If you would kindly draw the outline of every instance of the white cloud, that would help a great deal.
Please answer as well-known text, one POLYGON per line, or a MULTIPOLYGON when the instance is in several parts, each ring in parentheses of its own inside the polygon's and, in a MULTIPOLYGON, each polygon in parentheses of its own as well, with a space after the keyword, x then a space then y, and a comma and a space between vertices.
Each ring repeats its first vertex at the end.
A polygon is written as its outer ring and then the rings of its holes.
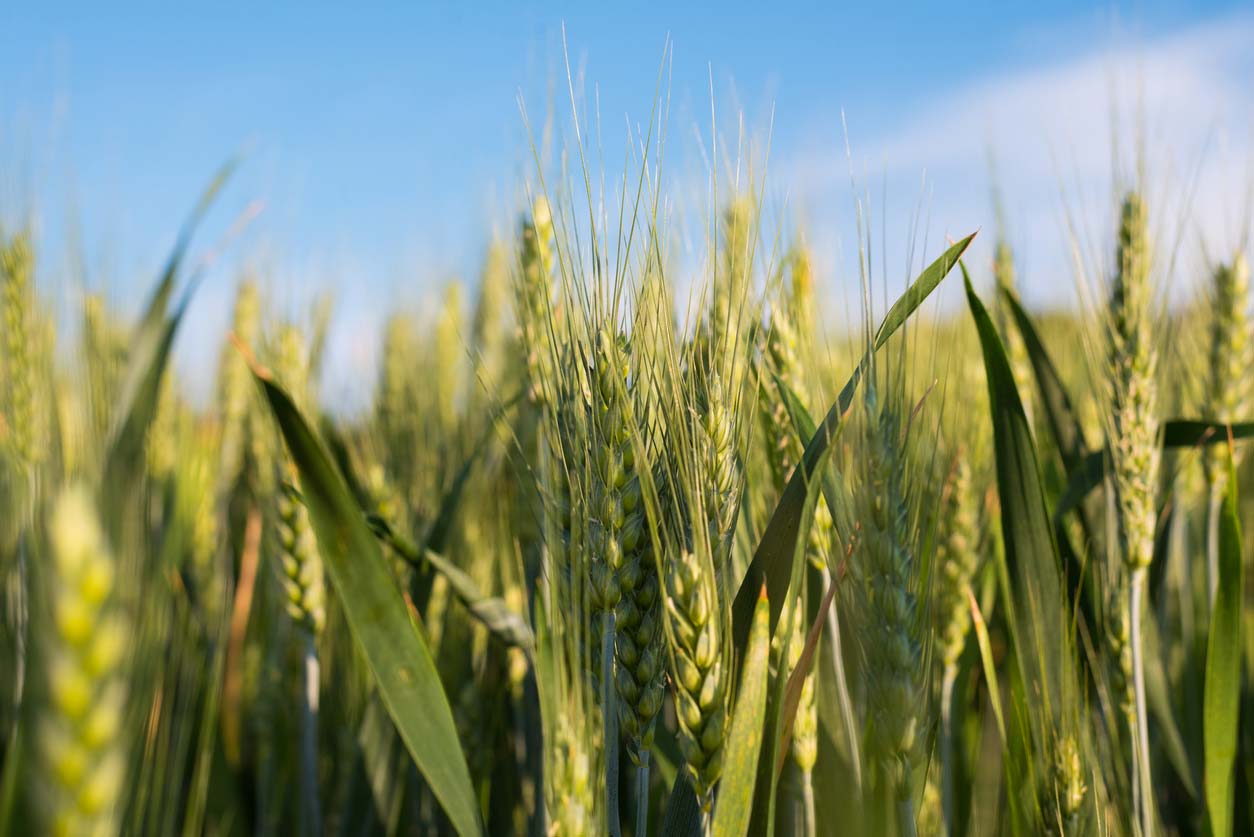
MULTIPOLYGON (((855 172, 866 171, 872 199, 918 195, 919 178, 926 172, 925 215, 934 253, 941 234, 958 235, 980 225, 985 229, 973 261, 987 261, 994 235, 988 151, 994 154, 1012 243, 1016 246, 1026 297, 1037 304, 1067 304, 1075 299, 1075 284, 1068 254, 1067 218, 1075 221, 1086 261, 1105 263, 1113 181, 1112 149, 1119 149, 1123 179, 1134 172, 1136 146, 1144 137, 1146 182, 1162 253, 1168 253, 1177 240, 1184 243, 1172 283, 1176 293, 1198 274, 1198 235, 1217 256, 1244 238, 1244 202, 1250 188, 1250 122, 1254 92, 1248 82, 1254 73, 1254 17, 1236 16, 1135 43, 1116 42, 1050 65, 1001 71, 933 97, 928 106, 903 115, 892 127, 867 143, 851 125, 855 172)), ((802 155, 782 173, 798 205, 807 206, 828 230, 850 230, 850 215, 821 210, 835 203, 849 204, 849 165, 842 148, 833 143, 821 152, 802 155)), ((898 201, 898 211, 889 213, 887 242, 873 241, 889 251, 900 242, 893 230, 909 228, 910 201, 898 201)), ((819 229, 814 237, 835 252, 833 233, 819 229)))

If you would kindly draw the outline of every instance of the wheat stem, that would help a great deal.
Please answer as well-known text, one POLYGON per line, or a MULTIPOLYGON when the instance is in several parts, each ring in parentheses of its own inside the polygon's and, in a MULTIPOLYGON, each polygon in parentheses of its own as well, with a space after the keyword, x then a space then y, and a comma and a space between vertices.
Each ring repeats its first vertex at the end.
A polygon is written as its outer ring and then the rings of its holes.
POLYGON ((649 751, 645 750, 640 755, 640 763, 637 768, 635 834, 639 837, 644 837, 647 833, 649 806, 649 784, 650 776, 649 751))
POLYGON ((916 826, 913 801, 908 792, 896 801, 896 810, 898 833, 898 837, 916 837, 916 826))
POLYGON ((311 834, 322 834, 322 824, 317 775, 317 725, 319 709, 319 697, 320 667, 313 635, 307 634, 304 655, 305 692, 303 706, 301 732, 301 778, 302 794, 306 807, 307 823, 311 834))
POLYGON ((1149 758, 1148 731, 1144 677, 1142 634, 1140 627, 1142 602, 1147 573, 1142 567, 1132 573, 1130 588, 1131 641, 1135 698, 1136 767, 1139 787, 1141 828, 1143 837, 1149 837, 1153 834, 1152 781, 1149 758))
POLYGON ((957 665, 952 663, 945 666, 942 679, 941 698, 941 738, 942 800, 945 828, 948 834, 954 833, 954 801, 955 789, 954 785, 955 775, 953 733, 953 692, 957 674, 957 665))
POLYGON ((813 837, 816 833, 816 818, 812 776, 811 772, 804 772, 801 777, 803 823, 802 834, 806 837, 813 837))

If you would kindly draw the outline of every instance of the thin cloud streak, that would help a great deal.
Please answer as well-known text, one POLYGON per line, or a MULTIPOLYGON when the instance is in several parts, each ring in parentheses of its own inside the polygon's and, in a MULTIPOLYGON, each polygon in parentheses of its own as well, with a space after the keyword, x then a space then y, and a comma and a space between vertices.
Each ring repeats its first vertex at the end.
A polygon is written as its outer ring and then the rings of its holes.
MULTIPOLYGON (((1197 253, 1199 241, 1217 259, 1246 239, 1251 151, 1250 122, 1254 94, 1247 82, 1254 74, 1254 17, 1242 15, 1215 21, 1139 43, 1119 43, 1053 64, 991 75, 940 95, 870 142, 853 138, 855 172, 868 171, 874 197, 920 194, 919 179, 926 172, 928 186, 922 191, 933 248, 940 234, 955 235, 979 226, 985 228, 971 261, 987 264, 995 234, 990 157, 995 161, 997 187, 1003 197, 1009 238, 1018 252, 1025 295, 1031 303, 1054 306, 1076 302, 1068 221, 1076 228, 1085 261, 1103 263, 1115 187, 1135 178, 1138 145, 1145 147, 1145 188, 1156 205, 1155 222, 1164 251, 1178 242, 1197 253)), ((816 241, 832 254, 839 248, 834 230, 850 230, 850 212, 830 210, 833 205, 850 203, 849 161, 835 145, 802 155, 782 172, 795 204, 810 208, 816 241)), ((1184 296, 1198 274, 1201 259, 1183 251, 1172 280, 1172 297, 1184 296)), ((878 242, 887 252, 900 243, 890 231, 910 226, 905 210, 887 213, 888 241, 878 242)))

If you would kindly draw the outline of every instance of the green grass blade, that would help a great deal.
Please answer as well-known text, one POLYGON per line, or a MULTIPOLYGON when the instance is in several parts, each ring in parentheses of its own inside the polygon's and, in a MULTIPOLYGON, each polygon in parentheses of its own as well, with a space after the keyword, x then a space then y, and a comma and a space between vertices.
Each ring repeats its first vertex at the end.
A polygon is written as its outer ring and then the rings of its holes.
POLYGON ((105 455, 100 503, 103 521, 114 542, 119 543, 126 516, 125 506, 134 496, 144 472, 146 462, 144 454, 148 431, 157 410, 162 378, 168 364, 172 343, 186 309, 186 299, 176 312, 163 320, 160 331, 151 342, 146 341, 137 345, 137 351, 132 354, 128 375, 135 383, 124 391, 112 437, 105 455))
POLYGON ((1031 319, 1011 289, 999 285, 1002 301, 1008 306, 1021 336, 1033 370, 1037 388, 1050 430, 1065 467, 1069 473, 1087 454, 1083 432, 1069 395, 1031 319))
POLYGON ((973 593, 967 590, 968 601, 972 617, 972 625, 975 632, 984 675, 990 698, 990 702, 996 721, 999 734, 1004 746, 1006 739, 1005 722, 1000 697, 1000 687, 996 667, 986 623, 973 593))
MULTIPOLYGON (((1042 481, 1035 446, 1004 347, 992 321, 964 271, 967 298, 983 350, 994 439, 997 480, 1000 502, 1007 578, 1014 588, 1012 601, 1019 606, 1019 624, 1030 645, 1015 649, 1021 665, 1036 667, 1024 672, 1024 680, 1035 685, 1028 688, 1043 690, 1048 713, 1058 711, 1066 660, 1071 652, 1063 644, 1061 626, 1044 615, 1066 609, 1060 563, 1042 481)), ((1053 724, 1051 717, 1038 718, 1039 724, 1053 724)))
POLYGON ((769 658, 770 654, 769 601, 763 586, 753 617, 749 643, 743 661, 738 692, 727 741, 723 768, 713 820, 713 834, 717 837, 743 837, 747 832, 751 816, 760 755, 763 741, 767 691, 770 683, 769 658))
MULTIPOLYGON (((1004 304, 1008 307, 1020 335, 1033 370, 1033 375, 1045 418, 1065 473, 1069 474, 1085 462, 1089 454, 1080 422, 1075 412, 1072 400, 1034 324, 1012 289, 999 284, 998 291, 1004 304)), ((1062 516, 1055 514, 1055 535, 1066 570, 1067 593, 1070 599, 1079 603, 1080 614, 1087 626, 1098 625, 1091 574, 1086 579, 1080 556, 1072 544, 1066 527, 1061 525, 1062 516)), ((1077 505, 1076 509, 1083 543, 1093 543, 1093 527, 1083 505, 1077 505)))
MULTIPOLYGON (((774 375, 775 382, 795 430, 802 441, 813 438, 816 431, 816 425, 797 393, 779 376, 774 375)), ((821 484, 823 495, 833 521, 841 519, 837 500, 840 496, 840 482, 833 466, 822 468, 821 475, 821 484)), ((841 428, 837 428, 828 444, 833 444, 839 435, 841 428)))
MULTIPOLYGON (((870 351, 862 360, 806 446, 800 466, 795 469, 772 515, 733 603, 733 643, 738 655, 742 655, 747 645, 759 591, 765 583, 770 603, 770 628, 774 630, 785 601, 792 572, 793 558, 809 482, 830 455, 831 443, 850 408, 859 382, 871 359, 870 351)), ((877 330, 872 352, 879 349, 913 313, 940 283, 955 265, 974 237, 974 233, 952 246, 939 258, 926 268, 891 308, 877 330)))
POLYGON ((366 658, 384 704, 415 763, 458 833, 464 836, 482 833, 479 809, 465 758, 458 739, 450 707, 428 646, 411 619, 373 534, 321 442, 317 439, 287 394, 271 381, 254 371, 300 474, 301 486, 327 575, 343 607, 350 628, 366 658))
MULTIPOLYGON (((181 229, 173 250, 169 256, 132 338, 127 373, 122 385, 120 397, 121 406, 113 430, 115 440, 125 432, 125 425, 132 411, 131 407, 142 395, 148 380, 146 373, 155 353, 159 352, 170 326, 168 313, 170 303, 183 261, 196 229, 237 165, 237 161, 231 160, 215 174, 181 229)), ((184 294, 184 307, 194 288, 194 282, 184 294)))
POLYGON ((195 278, 189 285, 176 311, 170 315, 169 305, 182 263, 194 231, 235 168, 234 160, 225 165, 213 178, 185 223, 133 336, 103 467, 102 515, 113 539, 119 538, 124 500, 132 496, 145 464, 143 453, 149 427, 156 412, 162 377, 168 362, 171 345, 196 285, 195 278))
POLYGON ((1239 734, 1239 711, 1242 670, 1242 622, 1243 568, 1235 470, 1230 457, 1228 487, 1219 524, 1219 581, 1209 630, 1205 674, 1204 709, 1204 742, 1205 756, 1204 783, 1208 817, 1212 835, 1231 835, 1234 801, 1234 765, 1239 734))

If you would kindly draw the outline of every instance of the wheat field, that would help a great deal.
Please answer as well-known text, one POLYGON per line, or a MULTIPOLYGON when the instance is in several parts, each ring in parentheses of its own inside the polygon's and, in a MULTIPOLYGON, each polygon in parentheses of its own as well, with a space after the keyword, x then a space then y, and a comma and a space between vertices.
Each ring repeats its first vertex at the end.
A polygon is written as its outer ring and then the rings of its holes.
POLYGON ((870 265, 899 243, 851 229, 860 265, 847 327, 823 322, 834 278, 820 275, 800 223, 765 223, 763 187, 712 184, 696 258, 682 258, 652 132, 616 192, 600 194, 597 172, 532 170, 475 283, 449 285, 435 310, 393 314, 382 331, 369 409, 346 418, 322 394, 328 311, 277 318, 266 275, 241 275, 207 406, 192 402, 171 369, 171 346, 197 287, 195 228, 235 165, 213 177, 137 318, 127 320, 96 294, 77 294, 69 328, 44 282, 34 237, 20 224, 0 230, 0 693, 0 834, 675 835, 1235 834, 1254 831, 1254 602, 1246 580, 1254 519, 1249 439, 1254 436, 1254 351, 1248 259, 1237 241, 1197 279, 1195 300, 1165 304, 1178 265, 1155 224, 1153 180, 1134 176, 1110 198, 1102 258, 1075 271, 1091 303, 1071 312, 1026 311, 1016 291, 1016 258, 993 211, 979 234, 996 245, 988 264, 963 257, 976 233, 912 252, 910 282, 888 282, 870 265), (928 301, 943 284, 961 305, 941 314, 928 301))

